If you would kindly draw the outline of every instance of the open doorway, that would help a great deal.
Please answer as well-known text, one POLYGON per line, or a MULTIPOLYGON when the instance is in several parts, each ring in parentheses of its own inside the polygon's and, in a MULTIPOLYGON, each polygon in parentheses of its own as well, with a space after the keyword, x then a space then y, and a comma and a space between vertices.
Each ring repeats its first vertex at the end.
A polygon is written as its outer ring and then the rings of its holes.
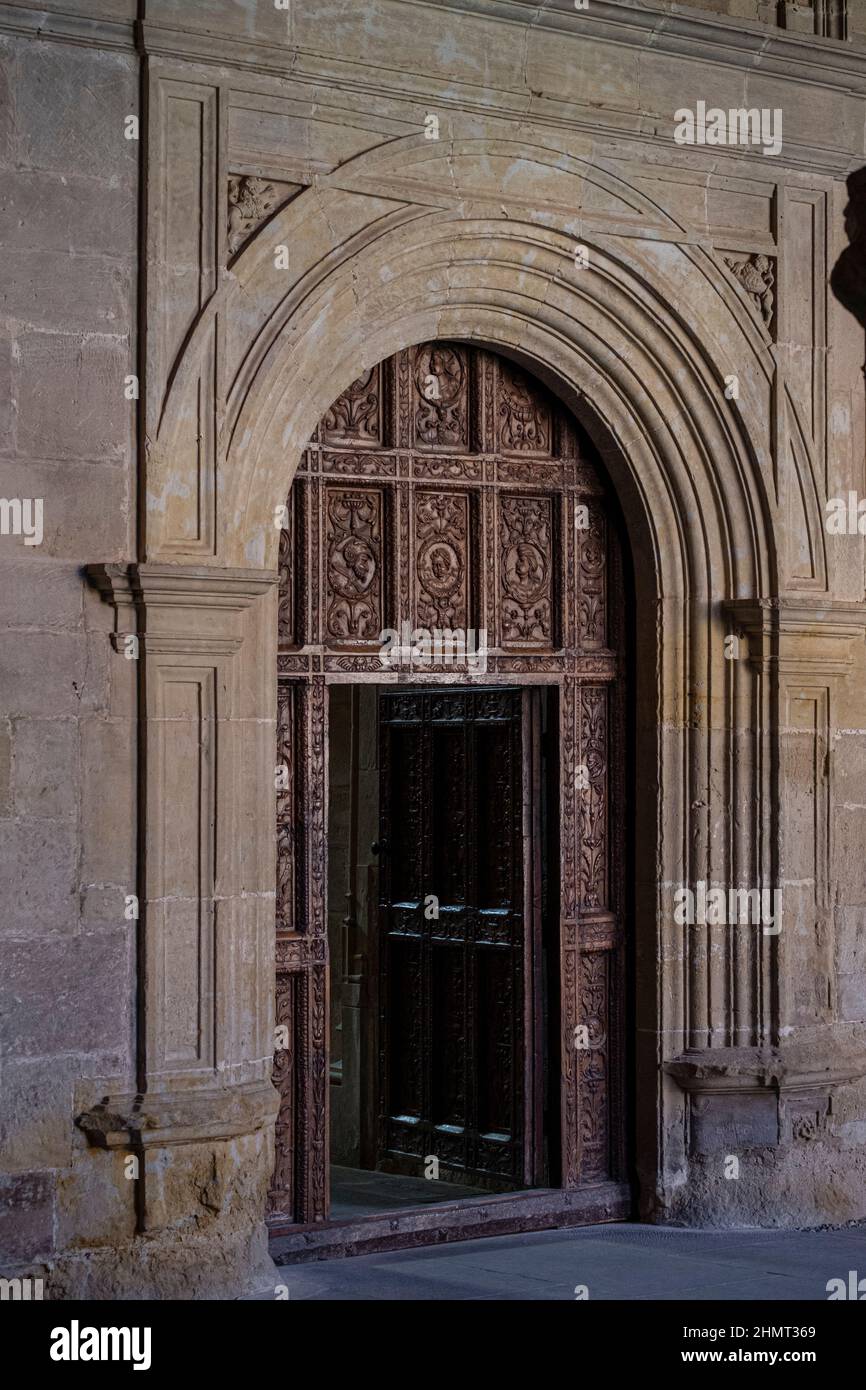
POLYGON ((328 917, 330 977, 330 1124, 331 1220, 350 1220, 379 1213, 558 1184, 558 895, 547 846, 556 842, 554 759, 546 755, 557 721, 555 689, 541 687, 331 685, 329 689, 328 917))

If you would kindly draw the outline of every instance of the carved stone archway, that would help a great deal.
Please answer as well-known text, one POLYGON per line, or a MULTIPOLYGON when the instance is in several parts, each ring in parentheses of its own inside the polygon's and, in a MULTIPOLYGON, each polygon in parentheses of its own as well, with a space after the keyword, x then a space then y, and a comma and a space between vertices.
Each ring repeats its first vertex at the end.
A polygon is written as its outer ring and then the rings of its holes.
MULTIPOLYGON (((643 810, 636 849, 636 933, 640 977, 637 1140, 643 1214, 689 1220, 726 1205, 719 1157, 733 1122, 771 1140, 792 1097, 824 1091, 853 1074, 831 1037, 821 1079, 784 1041, 788 1005, 785 937, 675 925, 671 909, 675 886, 701 881, 773 887, 799 841, 778 819, 785 792, 780 723, 826 750, 832 701, 862 627, 857 613, 827 600, 826 538, 792 400, 784 438, 768 442, 765 416, 773 387, 771 328, 721 259, 632 187, 580 159, 557 156, 556 174, 597 189, 606 209, 578 228, 587 265, 576 262, 577 229, 570 215, 533 216, 536 185, 553 167, 543 149, 469 140, 440 153, 414 137, 348 163, 336 183, 293 193, 245 245, 216 238, 222 264, 180 348, 170 342, 158 264, 153 277, 145 415, 147 512, 139 565, 97 576, 124 629, 136 625, 142 637, 143 818, 140 1095, 117 1098, 87 1121, 100 1144, 131 1129, 173 1165, 171 1190, 156 1168, 141 1205, 141 1229, 155 1233, 198 1200, 203 1171, 220 1173, 219 1239, 241 1259, 260 1258, 277 1097, 270 1084, 274 937, 273 750, 275 741, 277 514, 319 417, 362 373, 411 344, 439 339, 485 345, 536 374, 583 423, 601 453, 624 510, 637 574, 637 786, 643 810), (413 202, 411 169, 447 157, 453 184, 477 187, 475 202, 413 202), (490 194, 488 163, 516 159, 508 214, 490 194), (796 484, 781 481, 778 449, 787 449, 796 484), (806 537, 806 559, 792 567, 793 532, 806 537), (726 660, 727 635, 738 636, 740 660, 726 660), (740 383, 735 400, 724 389, 732 372, 740 383), (195 846, 191 855, 172 855, 178 842, 195 846)), ((814 911, 827 912, 827 882, 816 869, 814 911)), ((760 1198, 746 1189, 738 1220, 759 1209, 760 1198)))

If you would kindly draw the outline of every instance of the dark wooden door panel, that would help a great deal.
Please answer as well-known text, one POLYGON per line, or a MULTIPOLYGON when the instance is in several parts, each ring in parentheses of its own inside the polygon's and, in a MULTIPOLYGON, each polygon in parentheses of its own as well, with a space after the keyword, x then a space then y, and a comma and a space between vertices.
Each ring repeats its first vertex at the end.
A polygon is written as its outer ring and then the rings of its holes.
POLYGON ((398 690, 380 692, 381 840, 384 850, 380 880, 381 1118, 379 1164, 417 1172, 419 1157, 437 1156, 443 1170, 491 1186, 515 1186, 525 1182, 524 994, 526 964, 523 877, 522 694, 517 690, 398 690))

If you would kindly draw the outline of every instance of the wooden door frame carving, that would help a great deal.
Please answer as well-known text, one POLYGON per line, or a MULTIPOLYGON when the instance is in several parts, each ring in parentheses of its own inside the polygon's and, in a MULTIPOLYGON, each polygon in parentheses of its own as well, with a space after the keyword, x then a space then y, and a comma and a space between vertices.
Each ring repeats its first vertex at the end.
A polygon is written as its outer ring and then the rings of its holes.
MULTIPOLYGON (((560 878, 559 977, 561 1188, 498 1197, 489 1229, 528 1229, 583 1220, 623 1218, 630 1207, 625 1134, 625 687, 624 583, 619 545, 608 542, 611 519, 594 456, 570 415, 511 363, 479 349, 442 345, 443 353, 472 355, 472 389, 466 384, 465 415, 426 410, 420 425, 442 441, 440 451, 419 455, 411 409, 419 358, 432 344, 403 352, 363 374, 325 416, 296 475, 288 524, 280 541, 280 642, 278 654, 278 766, 286 765, 289 779, 277 792, 277 1027, 284 1030, 275 1056, 274 1079, 281 1094, 269 1220, 273 1232, 291 1232, 328 1221, 328 952, 326 896, 328 747, 326 686, 340 682, 552 686, 558 690, 560 878), (510 593, 499 562, 476 568, 478 591, 462 598, 466 617, 482 617, 496 635, 517 633, 492 648, 487 671, 384 669, 375 645, 356 633, 346 640, 333 636, 368 603, 381 628, 387 614, 409 613, 417 553, 402 545, 373 597, 339 580, 350 607, 330 629, 327 513, 338 488, 349 491, 366 516, 359 546, 386 545, 386 534, 415 538, 413 507, 418 495, 465 495, 482 545, 498 551, 533 508, 549 520, 550 612, 540 620, 514 599, 511 630, 502 622, 503 596, 510 593), (505 391, 498 373, 517 383, 515 417, 501 420, 505 391), (576 524, 576 507, 587 506, 590 517, 585 539, 576 524), (365 500, 378 488, 383 502, 377 513, 365 500), (510 451, 500 448, 504 428, 511 429, 510 451), (588 1031, 588 1046, 579 1046, 579 1029, 588 1031), (527 381, 539 395, 526 402, 527 381)), ((420 1243, 423 1222, 393 1244, 420 1243)), ((440 1230, 449 1219, 436 1207, 440 1230)))

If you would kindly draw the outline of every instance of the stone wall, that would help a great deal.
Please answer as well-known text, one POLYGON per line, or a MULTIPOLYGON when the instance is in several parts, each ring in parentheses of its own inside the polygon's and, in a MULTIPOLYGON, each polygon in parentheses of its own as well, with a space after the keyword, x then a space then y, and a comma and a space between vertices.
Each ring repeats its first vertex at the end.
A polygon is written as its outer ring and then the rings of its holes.
POLYGON ((427 336, 467 337, 511 353, 550 383, 593 432, 621 491, 645 585, 642 634, 647 841, 638 894, 642 1213, 656 1220, 783 1224, 863 1217, 866 1168, 866 905, 862 829, 866 792, 863 537, 827 534, 825 499, 864 493, 863 328, 826 286, 848 243, 846 178, 864 165, 864 6, 849 4, 851 44, 814 39, 794 6, 782 30, 761 3, 569 5, 293 0, 289 13, 253 0, 148 0, 136 55, 131 0, 0 5, 0 217, 4 236, 0 493, 45 501, 42 545, 0 536, 0 603, 4 617, 0 746, 4 930, 2 1219, 8 1269, 48 1268, 53 1293, 226 1293, 264 1271, 264 1195, 272 1165, 273 792, 276 536, 271 520, 317 418, 363 367, 427 336), (780 884, 790 909, 780 938, 673 933, 670 894, 678 882, 780 884), (674 146, 673 113, 696 102, 784 109, 783 153, 674 146), (147 941, 124 915, 128 894, 149 896, 147 941), (136 789, 138 688, 147 697, 142 788, 136 789), (143 114, 140 79, 150 95, 140 141, 124 138, 125 117, 143 114), (142 382, 140 456, 126 377, 142 382), (193 781, 215 791, 210 815, 188 794, 193 781), (577 245, 590 249, 586 279, 574 278, 577 245), (725 636, 742 641, 742 660, 726 661, 725 636), (147 191, 146 241, 139 243, 138 206, 147 191), (146 1181, 125 1176, 129 1155, 140 1159, 146 1181), (215 965, 198 968, 198 930, 215 965), (742 1163, 739 1182, 725 1180, 731 1153, 742 1163), (123 654, 147 628, 138 661, 123 654))
MULTIPOLYGON (((135 923, 124 919, 125 897, 136 892, 136 671, 110 644, 111 616, 81 572, 93 552, 110 562, 134 556, 136 515, 135 404, 125 398, 124 377, 135 372, 140 144, 124 139, 124 117, 138 110, 139 63, 132 52, 36 41, 9 29, 1 12, 0 233, 4 249, 0 373, 0 495, 43 500, 42 544, 27 545, 23 536, 0 536, 0 667, 0 843, 3 860, 2 927, 2 1228, 7 1258, 29 1265, 70 1248, 134 1231, 134 1183, 119 1182, 104 1158, 90 1157, 72 1117, 109 1090, 135 1086, 135 923)), ((129 17, 130 5, 103 7, 129 17)))

